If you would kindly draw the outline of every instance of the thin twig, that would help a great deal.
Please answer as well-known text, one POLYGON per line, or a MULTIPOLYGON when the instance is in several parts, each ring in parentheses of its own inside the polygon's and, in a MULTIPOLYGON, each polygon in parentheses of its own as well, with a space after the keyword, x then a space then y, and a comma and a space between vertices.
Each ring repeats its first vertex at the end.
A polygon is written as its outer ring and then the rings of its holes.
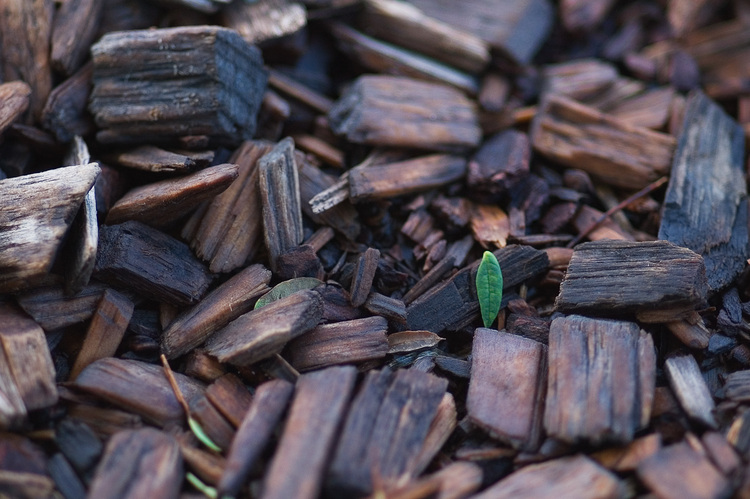
POLYGON ((566 247, 571 248, 578 244, 581 240, 590 234, 594 230, 615 213, 621 210, 634 201, 656 190, 668 181, 668 177, 664 176, 655 181, 608 210, 593 223, 583 231, 578 234, 566 247))
POLYGON ((164 368, 165 374, 178 401, 183 408, 185 412, 187 419, 190 415, 189 407, 179 387, 172 371, 164 354, 161 354, 161 360, 164 368))

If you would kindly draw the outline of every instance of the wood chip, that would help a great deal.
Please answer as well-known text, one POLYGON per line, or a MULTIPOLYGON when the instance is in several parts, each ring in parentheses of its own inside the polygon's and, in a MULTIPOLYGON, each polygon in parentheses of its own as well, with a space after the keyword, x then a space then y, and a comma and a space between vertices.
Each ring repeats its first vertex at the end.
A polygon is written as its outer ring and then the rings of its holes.
POLYGON ((55 16, 51 34, 51 46, 50 57, 52 66, 57 70, 66 75, 72 75, 83 63, 88 56, 90 46, 94 42, 99 30, 99 25, 104 7, 104 2, 100 0, 72 0, 61 5, 55 16))
POLYGON ((237 376, 231 373, 228 373, 223 375, 206 388, 206 396, 222 415, 235 427, 239 427, 252 402, 253 398, 247 388, 237 376))
POLYGON ((45 128, 51 132, 60 142, 69 142, 75 135, 82 136, 89 135, 93 128, 93 121, 87 111, 88 98, 92 83, 93 64, 88 62, 65 81, 56 86, 50 93, 42 112, 41 120, 45 128))
POLYGON ((307 19, 305 7, 302 3, 286 0, 261 0, 253 3, 231 2, 222 9, 222 16, 223 24, 229 28, 236 30, 248 43, 255 44, 291 35, 304 27, 307 19))
POLYGON ((468 415, 472 422, 490 433, 493 437, 508 443, 515 448, 534 451, 540 443, 543 409, 546 387, 544 380, 547 370, 547 348, 543 344, 518 336, 486 328, 476 328, 472 344, 472 359, 467 406, 468 415))
POLYGON ((260 497, 264 499, 284 499, 292 497, 303 499, 317 497, 320 491, 329 453, 333 447, 339 426, 344 417, 346 406, 356 378, 356 370, 350 366, 329 368, 300 376, 295 389, 294 397, 281 439, 268 468, 260 497))
POLYGON ((20 80, 11 82, 0 84, 0 135, 23 114, 29 108, 29 99, 31 92, 31 88, 25 83, 20 80))
POLYGON ((321 321, 323 310, 323 300, 318 292, 310 290, 304 290, 242 315, 214 334, 207 343, 206 350, 222 362, 226 362, 239 366, 246 366, 280 352, 288 341, 313 329, 321 321))
POLYGON ((69 296, 62 287, 42 287, 20 294, 17 298, 18 303, 24 311, 32 317, 45 331, 49 332, 86 321, 92 316, 103 293, 107 288, 104 284, 97 282, 92 282, 77 293, 69 296))
POLYGON ((359 257, 353 276, 350 290, 351 302, 354 307, 358 307, 363 305, 370 293, 380 257, 380 251, 374 248, 369 248, 359 257))
POLYGON ((716 104, 700 92, 694 92, 689 96, 679 143, 674 159, 670 181, 665 198, 664 210, 658 237, 691 249, 704 257, 710 291, 715 292, 729 285, 745 267, 745 261, 748 257, 748 235, 747 190, 744 180, 744 134, 741 127, 716 104))
POLYGON ((587 442, 597 445, 604 443, 629 443, 637 431, 648 424, 651 415, 656 375, 656 356, 651 336, 631 322, 593 319, 573 315, 552 320, 549 337, 549 374, 544 426, 548 435, 569 443, 587 442))
POLYGON ((463 150, 478 145, 480 135, 474 105, 456 89, 442 85, 418 81, 409 78, 373 75, 359 77, 333 106, 328 116, 331 128, 336 134, 343 135, 351 142, 372 145, 382 145, 439 150, 463 150), (409 106, 403 106, 408 101, 409 106))
POLYGON ((690 418, 701 424, 711 428, 717 428, 717 423, 713 413, 715 405, 712 397, 695 359, 692 355, 675 355, 668 358, 665 362, 665 371, 671 387, 680 404, 690 418))
POLYGON ((16 291, 38 284, 49 272, 62 241, 86 195, 93 185, 100 170, 96 163, 59 168, 40 173, 11 178, 0 181, 0 266, 0 292, 16 291), (40 209, 33 209, 33 203, 37 203, 40 209))

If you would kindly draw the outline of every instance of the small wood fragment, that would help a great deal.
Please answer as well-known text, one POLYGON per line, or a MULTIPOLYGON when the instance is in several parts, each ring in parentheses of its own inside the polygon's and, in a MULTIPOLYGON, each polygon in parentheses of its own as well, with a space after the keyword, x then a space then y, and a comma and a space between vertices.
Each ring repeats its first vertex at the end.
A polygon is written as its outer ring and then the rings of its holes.
POLYGON ((129 168, 157 173, 187 173, 197 168, 196 161, 188 155, 167 150, 151 145, 143 145, 120 152, 111 154, 108 159, 119 165, 129 168))
POLYGON ((21 81, 13 81, 6 83, 0 84, 0 135, 21 116, 29 108, 29 97, 32 89, 25 83, 21 81))
POLYGON ((264 230, 263 234, 268 251, 272 270, 277 270, 277 260, 279 256, 297 246, 301 243, 304 237, 303 232, 298 170, 294 155, 294 141, 290 138, 286 138, 280 142, 269 152, 258 160, 259 178, 259 187, 262 207, 264 230))
POLYGON ((173 28, 123 31, 105 34, 91 49, 94 66, 93 87, 89 107, 100 129, 96 136, 101 142, 118 143, 173 141, 179 136, 206 135, 220 142, 235 144, 252 137, 256 126, 256 117, 262 100, 267 78, 260 51, 246 42, 236 31, 216 26, 186 26, 173 28))
POLYGON ((543 72, 543 95, 554 95, 563 96, 584 103, 599 95, 613 85, 618 80, 618 71, 614 65, 597 59, 579 59, 545 66, 543 72))
POLYGON ((293 367, 301 372, 341 364, 360 363, 368 360, 383 359, 388 352, 388 341, 386 337, 388 326, 386 319, 378 316, 320 325, 289 343, 290 361, 293 367))
POLYGON ((76 294, 68 295, 62 287, 42 287, 22 293, 17 298, 18 303, 22 309, 34 319, 44 330, 48 332, 86 321, 92 316, 103 293, 107 288, 104 284, 97 282, 91 282, 76 294))
POLYGON ((710 333, 704 324, 702 319, 699 315, 694 321, 683 319, 666 323, 666 325, 670 332, 684 344, 689 347, 697 350, 701 350, 708 347, 710 338, 710 333))
POLYGON ((242 315, 214 334, 209 340, 206 347, 208 353, 217 357, 222 362, 226 362, 239 366, 246 366, 280 352, 286 343, 296 337, 314 328, 321 321, 323 310, 323 300, 319 293, 309 290, 304 290, 242 315))
POLYGON ((97 254, 94 277, 109 284, 131 290, 149 298, 178 306, 196 303, 206 292, 212 277, 202 263, 195 258, 187 245, 164 233, 137 221, 129 221, 118 225, 100 227, 99 250, 97 254))
MULTIPOLYGON (((312 200, 337 184, 337 178, 324 172, 309 161, 305 160, 301 163, 298 162, 299 174, 301 207, 303 212, 317 224, 330 226, 351 240, 356 240, 361 228, 356 210, 352 204, 343 199, 337 204, 322 212, 316 212, 312 200)), ((348 196, 348 184, 346 184, 346 193, 348 196)))
POLYGON ((60 142, 69 142, 75 135, 82 136, 89 135, 93 128, 93 121, 87 111, 88 98, 91 88, 93 65, 89 62, 82 67, 66 80, 55 87, 50 93, 42 112, 41 120, 45 128, 51 132, 60 142))
POLYGON ((175 358, 200 345, 214 332, 220 329, 233 320, 251 310, 254 300, 269 290, 268 284, 271 278, 271 273, 261 265, 257 264, 248 267, 214 290, 192 308, 183 312, 170 323, 163 333, 162 348, 168 358, 175 358))
POLYGON ((625 488, 615 475, 602 468, 589 458, 580 454, 574 456, 555 459, 539 464, 528 465, 514 472, 474 497, 476 499, 507 499, 524 497, 539 499, 552 499, 559 498, 563 490, 567 496, 582 499, 590 499, 623 497, 625 488))
POLYGON ((88 328, 80 350, 77 356, 69 377, 73 381, 83 369, 96 360, 107 357, 113 357, 124 335, 134 310, 134 303, 124 295, 108 288, 103 294, 88 328))
POLYGON ((375 145, 417 148, 432 150, 463 150, 478 145, 480 134, 474 105, 457 90, 443 85, 424 82, 402 77, 372 75, 359 77, 334 105, 328 115, 331 128, 336 134, 345 135, 350 142, 375 145), (401 106, 403 102, 409 102, 409 107, 401 106))
POLYGON ((535 149, 546 156, 571 167, 583 169, 604 182, 617 187, 632 189, 640 189, 669 172, 676 142, 671 136, 643 128, 631 126, 587 106, 561 96, 549 96, 544 102, 532 125, 532 143, 535 149))
POLYGON ((252 467, 261 455, 282 415, 294 390, 291 384, 282 380, 273 380, 258 386, 253 401, 241 422, 228 453, 226 466, 218 486, 221 495, 236 496, 246 479, 252 467))
POLYGON ((688 98, 684 121, 677 150, 674 157, 672 172, 665 199, 664 210, 658 237, 691 249, 704 257, 709 289, 713 293, 733 282, 745 266, 745 261, 750 255, 748 248, 747 188, 744 182, 744 134, 741 127, 718 106, 701 92, 693 92, 688 98))
POLYGON ((88 492, 88 498, 103 498, 132 499, 147 497, 159 497, 167 499, 177 499, 181 488, 183 473, 183 466, 178 444, 171 436, 152 428, 145 428, 139 430, 123 431, 116 434, 109 441, 88 492))
POLYGON ((555 303, 557 310, 570 313, 590 313, 610 316, 645 313, 658 307, 661 316, 654 318, 659 322, 668 322, 703 306, 706 299, 707 288, 702 258, 686 248, 682 248, 665 241, 644 242, 640 243, 602 240, 582 244, 576 247, 555 303))
MULTIPOLYGON (((159 426, 184 425, 185 414, 160 366, 133 360, 105 358, 94 362, 85 368, 76 379, 75 386, 112 404, 141 416, 146 420, 159 426)), ((175 372, 176 381, 189 404, 194 398, 202 395, 203 386, 193 379, 175 372)))
POLYGON ((625 443, 632 441, 635 432, 650 421, 656 375, 656 357, 651 337, 632 322, 591 319, 573 315, 552 320, 549 337, 549 369, 548 388, 544 419, 544 426, 548 435, 563 441, 574 443, 584 441, 597 445, 608 442, 625 443))
POLYGON ((362 306, 365 302, 370 293, 380 257, 380 251, 374 248, 368 248, 359 258, 353 276, 350 290, 351 302, 354 307, 362 306))
POLYGON ((88 284, 94 269, 98 247, 98 219, 97 214, 95 189, 93 186, 86 195, 73 222, 70 232, 68 236, 71 240, 65 249, 70 263, 65 269, 65 286, 67 294, 74 294, 80 291, 88 284))
POLYGON ((255 44, 290 35, 303 28, 306 24, 306 11, 303 4, 290 0, 261 0, 253 3, 232 2, 222 9, 223 25, 238 32, 248 43, 255 44))
POLYGON ((470 225, 476 241, 485 249, 490 249, 492 245, 496 248, 502 248, 506 246, 508 238, 510 234, 510 221, 507 214, 499 207, 495 205, 478 204, 473 207, 470 225))
POLYGON ((476 328, 472 344, 472 362, 467 403, 468 415, 472 422, 487 431, 493 436, 519 449, 534 450, 539 444, 546 387, 543 381, 547 371, 547 348, 540 343, 517 336, 487 328, 476 328))
POLYGON ((252 402, 253 397, 239 378, 235 375, 231 373, 227 373, 219 378, 206 388, 206 396, 210 401, 233 426, 239 427, 252 402))
POLYGON ((40 173, 11 178, 0 181, 0 266, 0 292, 9 292, 31 287, 41 281, 51 268, 60 245, 87 193, 93 185, 100 170, 96 163, 59 168, 40 173), (40 209, 32 208, 36 202, 40 209))
POLYGON ((394 373, 386 369, 381 371, 370 371, 361 389, 354 399, 342 431, 328 474, 326 485, 328 492, 347 496, 368 494, 376 484, 373 477, 376 472, 382 483, 389 487, 398 486, 410 478, 407 469, 420 450, 447 386, 447 381, 432 375, 412 370, 400 370, 394 373))
POLYGON ((637 469, 637 474, 639 478, 647 487, 661 498, 668 499, 675 499, 687 497, 705 499, 727 496, 731 486, 728 481, 711 463, 707 457, 694 450, 685 441, 671 446, 663 448, 660 452, 641 462, 637 469))
POLYGON ((72 75, 83 63, 89 54, 89 48, 96 38, 105 2, 101 0, 74 0, 64 3, 56 13, 51 34, 51 46, 50 57, 52 66, 57 70, 66 75, 72 75))
POLYGON ((665 362, 665 369, 667 378, 674 393, 683 409, 691 419, 710 428, 717 428, 717 423, 713 413, 715 404, 697 363, 694 357, 689 355, 675 355, 668 358, 665 362))
POLYGON ((662 438, 660 433, 653 433, 642 437, 637 438, 630 443, 624 446, 610 448, 594 453, 591 457, 604 467, 616 472, 631 472, 635 470, 641 462, 661 450, 662 446, 662 438))
POLYGON ((511 129, 499 133, 486 140, 472 158, 468 165, 467 184, 471 189, 485 197, 484 202, 497 201, 508 196, 513 188, 517 187, 522 180, 529 174, 529 164, 531 153, 531 148, 528 136, 524 133, 511 129))
POLYGON ((284 499, 292 497, 303 499, 313 499, 319 495, 328 455, 332 448, 340 423, 344 417, 346 406, 356 378, 356 370, 350 366, 329 368, 300 376, 281 439, 268 468, 260 497, 264 499, 284 499))

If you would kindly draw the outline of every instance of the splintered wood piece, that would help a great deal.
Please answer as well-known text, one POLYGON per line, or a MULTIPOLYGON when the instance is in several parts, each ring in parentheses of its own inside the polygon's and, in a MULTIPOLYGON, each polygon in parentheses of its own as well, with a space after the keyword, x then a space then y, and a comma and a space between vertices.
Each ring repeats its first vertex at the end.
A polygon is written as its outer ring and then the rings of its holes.
POLYGON ((258 160, 260 197, 261 199, 264 229, 263 233, 272 270, 277 270, 277 261, 279 256, 287 252, 300 244, 304 238, 303 229, 298 171, 294 153, 294 141, 288 136, 276 145, 272 150, 258 160))
POLYGON ((403 300, 406 304, 409 304, 428 290, 442 278, 449 270, 463 265, 474 243, 474 239, 471 235, 467 235, 462 239, 450 245, 444 257, 438 262, 404 295, 403 300))
POLYGON ((714 467, 706 456, 695 450, 686 442, 682 442, 665 448, 640 463, 637 469, 637 476, 644 484, 660 498, 669 499, 691 498, 706 499, 729 496, 731 486, 727 478, 714 467))
POLYGON ((395 372, 385 369, 369 372, 362 387, 352 403, 330 466, 326 483, 327 491, 335 495, 349 497, 365 495, 372 492, 376 475, 380 483, 388 487, 396 487, 404 484, 413 476, 409 469, 421 449, 429 428, 447 388, 447 380, 429 374, 411 370, 401 370, 395 372))
POLYGON ((339 364, 359 363, 364 361, 384 358, 388 351, 388 341, 386 337, 388 326, 386 318, 376 316, 366 318, 321 325, 289 343, 290 362, 294 368, 300 371, 306 371, 339 364))
POLYGON ((614 0, 562 0, 560 6, 560 14, 563 24, 567 30, 572 32, 584 30, 589 31, 593 31, 602 21, 616 1, 614 0))
POLYGON ((176 239, 158 230, 136 221, 130 221, 117 225, 100 227, 99 250, 97 256, 94 277, 109 284, 131 290, 148 298, 177 306, 194 304, 203 296, 211 281, 212 276, 200 261, 195 258, 187 245, 176 239))
POLYGON ((552 320, 549 336, 549 372, 544 424, 547 435, 572 444, 586 442, 596 445, 607 443, 629 443, 642 424, 649 421, 654 394, 656 373, 656 357, 651 336, 631 322, 592 319, 574 315, 552 320))
POLYGON ((328 457, 338 433, 356 378, 356 369, 351 366, 342 366, 329 368, 300 376, 297 382, 293 400, 280 442, 272 459, 265 477, 261 499, 285 499, 289 498, 310 499, 317 497, 320 492, 328 457))
POLYGON ((387 74, 397 76, 403 76, 419 80, 452 86, 470 95, 477 95, 479 84, 475 77, 418 54, 403 49, 397 46, 389 44, 363 34, 342 23, 331 23, 330 28, 331 32, 336 38, 340 49, 374 73, 387 74))
POLYGON ((216 379, 206 390, 206 396, 226 419, 236 427, 240 426, 242 419, 246 414, 252 402, 253 397, 239 378, 233 374, 228 373, 216 379))
POLYGON ((547 346, 519 336, 486 328, 476 328, 472 344, 472 362, 467 403, 468 415, 472 422, 487 431, 493 436, 519 449, 535 450, 539 445, 546 388, 545 381, 547 370, 547 346))
MULTIPOLYGON (((172 425, 183 426, 185 418, 184 411, 177 399, 161 366, 145 363, 140 361, 111 358, 106 358, 95 361, 85 368, 75 380, 75 386, 108 402, 115 406, 136 414, 155 425, 166 427, 172 425)), ((179 387, 188 403, 203 393, 203 385, 193 379, 178 373, 174 373, 179 387)))
POLYGON ((151 145, 144 145, 110 155, 108 159, 119 165, 129 168, 157 173, 186 173, 198 167, 196 161, 188 155, 170 151, 151 145))
POLYGON ((374 248, 368 248, 359 258, 353 276, 350 290, 351 302, 354 307, 358 307, 363 305, 370 293, 380 257, 380 251, 374 248))
POLYGON ((629 189, 641 189, 669 172, 676 143, 674 137, 640 127, 634 127, 589 107, 564 97, 552 95, 545 99, 532 124, 532 143, 535 149, 544 155, 569 167, 582 169, 608 184, 629 189))
POLYGON ((497 248, 502 248, 506 246, 508 238, 510 234, 510 221, 507 214, 498 206, 481 204, 473 206, 470 223, 474 237, 484 249, 489 249, 491 244, 497 248))
POLYGON ((373 291, 369 295, 363 306, 371 313, 375 315, 379 315, 384 317, 395 324, 405 325, 406 321, 406 307, 403 301, 396 298, 389 297, 373 291))
POLYGON ((701 317, 697 316, 694 321, 683 319, 666 323, 667 327, 672 334, 687 346, 694 349, 702 350, 708 347, 710 339, 711 333, 706 327, 701 317))
POLYGON ((457 424, 457 412, 455 400, 449 392, 446 392, 443 397, 433 418, 419 453, 407 466, 406 471, 410 476, 415 477, 424 472, 443 447, 456 428, 457 424))
MULTIPOLYGON (((5 363, 25 407, 29 411, 45 408, 54 405, 58 399, 58 393, 55 381, 55 368, 51 358, 44 333, 41 327, 15 307, 7 303, 0 305, 0 363, 5 363)), ((2 384, 8 385, 11 379, 2 384)))
POLYGON ((394 0, 369 0, 364 3, 364 9, 359 16, 359 24, 365 32, 377 38, 390 42, 407 49, 416 51, 455 67, 473 73, 480 73, 490 61, 489 46, 472 32, 464 31, 426 15, 416 7, 408 3, 394 0))
POLYGON ((502 196, 507 196, 512 188, 516 187, 523 179, 529 175, 529 164, 531 153, 531 148, 528 136, 524 133, 512 129, 501 132, 486 140, 472 158, 468 165, 467 184, 471 189, 489 198, 486 202, 497 199, 502 196))
POLYGON ((686 414, 693 420, 701 424, 714 429, 718 427, 713 411, 715 404, 705 380, 695 359, 691 354, 670 356, 666 361, 664 365, 668 381, 676 397, 686 414))
POLYGON ((328 113, 333 103, 329 98, 303 85, 291 78, 276 70, 270 69, 268 83, 277 90, 297 100, 316 111, 323 114, 328 113))
POLYGON ((59 168, 43 172, 0 180, 0 270, 0 293, 15 291, 31 287, 43 279, 51 268, 60 245, 87 193, 92 187, 100 171, 96 163, 59 168))
MULTIPOLYGON (((315 222, 321 225, 328 225, 336 230, 352 241, 356 239, 361 229, 357 212, 352 204, 344 200, 324 212, 315 213, 312 201, 318 195, 335 185, 338 181, 337 177, 327 174, 310 161, 305 160, 298 164, 299 170, 300 195, 302 211, 315 222)), ((348 183, 345 189, 348 195, 348 183)))
POLYGON ((666 193, 659 237, 691 249, 703 257, 710 291, 715 292, 729 285, 745 267, 748 256, 748 221, 747 190, 744 180, 744 130, 719 107, 699 90, 690 94, 687 102, 684 121, 672 168, 672 173, 666 193))
POLYGON ((86 195, 72 224, 69 236, 70 241, 66 249, 69 256, 69 263, 65 269, 65 286, 67 294, 74 294, 80 291, 88 284, 94 269, 98 245, 98 224, 95 188, 92 187, 86 195))
POLYGON ((286 343, 294 338, 311 330, 320 322, 323 312, 323 300, 320 294, 311 290, 304 290, 242 315, 215 333, 208 341, 206 347, 207 351, 221 362, 226 362, 238 366, 246 366, 280 352, 286 343))
POLYGON ((463 157, 448 155, 436 154, 399 162, 368 166, 364 168, 355 168, 349 171, 349 183, 350 199, 355 202, 369 199, 390 197, 413 193, 439 187, 462 178, 466 171, 466 161, 463 157))
POLYGON ((117 433, 108 441, 103 457, 97 468, 87 496, 93 499, 113 498, 120 499, 134 499, 148 497, 158 497, 168 499, 178 499, 183 479, 183 464, 179 446, 173 437, 153 428, 144 428, 137 430, 127 430, 117 433))
POLYGON ((635 471, 635 470, 641 462, 661 450, 662 446, 662 436, 658 433, 653 433, 646 436, 635 439, 630 443, 621 447, 614 447, 597 452, 590 456, 600 464, 613 471, 622 473, 635 471))
MULTIPOLYGON (((438 333, 444 330, 456 330, 469 324, 479 317, 479 303, 476 294, 475 273, 480 261, 477 260, 448 279, 420 296, 407 307, 407 327, 413 330, 426 330, 438 333)), ((507 290, 546 271, 549 263, 545 252, 526 246, 510 245, 494 252, 503 272, 503 289, 507 290)))
POLYGON ((0 73, 4 81, 22 80, 28 84, 31 89, 29 100, 29 109, 34 118, 39 116, 52 87, 52 73, 49 60, 49 53, 54 7, 52 0, 10 0, 4 3, 0 16, 0 68, 0 73))
POLYGON ((121 223, 130 220, 135 220, 157 227, 164 226, 182 217, 202 202, 210 199, 227 189, 238 176, 238 169, 236 165, 228 164, 223 164, 204 169, 198 172, 182 177, 162 180, 132 189, 116 202, 107 214, 106 223, 110 225, 121 223))
POLYGON ((50 131, 60 142, 67 143, 76 135, 81 136, 88 135, 93 127, 93 122, 87 111, 88 96, 90 95, 93 65, 90 61, 69 78, 55 87, 49 95, 41 115, 41 121, 46 129, 50 131))
POLYGON ((522 65, 528 64, 546 39, 553 23, 554 7, 546 0, 512 0, 504 2, 502 9, 496 9, 497 5, 491 0, 481 0, 468 5, 464 3, 460 4, 444 0, 415 0, 411 2, 426 15, 464 32, 478 37, 486 42, 504 58, 515 64, 522 65))
POLYGON ((662 128, 667 122, 669 118, 675 93, 674 87, 663 87, 647 91, 635 96, 622 101, 613 107, 608 109, 608 113, 623 122, 631 125, 649 128, 657 130, 662 128))
POLYGON ((83 63, 89 54, 89 48, 94 41, 99 31, 99 26, 105 2, 104 0, 74 0, 63 3, 55 14, 51 37, 51 46, 50 57, 52 66, 57 70, 68 76, 74 73, 83 63))
POLYGON ((606 470, 584 455, 577 455, 548 461, 543 463, 526 466, 502 479, 478 495, 473 496, 474 499, 516 499, 521 498, 556 499, 562 496, 581 499, 615 498, 624 496, 625 488, 615 475, 606 470))
POLYGON ((480 142, 481 135, 475 105, 458 90, 444 85, 419 81, 410 78, 379 75, 360 76, 334 105, 328 114, 330 126, 334 133, 345 136, 351 142, 364 144, 416 148, 431 150, 464 150, 475 146, 480 142))
POLYGON ((231 443, 235 433, 235 429, 213 405, 205 395, 194 398, 190 404, 190 414, 199 424, 210 439, 222 449, 227 449, 231 443))
POLYGON ((600 95, 617 81, 619 76, 617 68, 613 64, 597 59, 579 59, 545 66, 543 70, 543 94, 563 96, 582 102, 589 102, 592 98, 600 95))
POLYGON ((307 19, 305 7, 300 3, 289 0, 261 0, 253 3, 239 2, 228 3, 222 10, 223 25, 238 32, 248 43, 255 44, 290 35, 301 29, 306 25, 307 19))
POLYGON ((108 288, 103 294, 88 328, 80 350, 73 365, 69 378, 74 381, 82 370, 96 360, 107 357, 113 357, 125 333, 133 313, 134 305, 132 301, 120 293, 108 288))
POLYGON ((657 309, 663 312, 662 317, 657 317, 657 322, 668 322, 705 305, 707 292, 706 273, 702 258, 690 250, 665 241, 637 242, 603 240, 579 245, 575 249, 555 303, 557 310, 568 313, 589 313, 597 315, 630 315, 657 309))
POLYGON ((45 331, 49 332, 88 320, 93 314, 102 295, 107 287, 103 283, 93 282, 86 286, 78 293, 69 296, 61 287, 42 287, 20 294, 17 298, 18 303, 22 309, 34 319, 45 331))
POLYGON ((178 357, 203 343, 212 333, 220 329, 235 319, 251 310, 255 299, 270 290, 269 285, 271 278, 271 272, 260 264, 256 264, 248 267, 237 274, 210 293, 193 307, 183 312, 174 319, 164 331, 162 337, 162 350, 169 359, 178 357))
POLYGON ((586 236, 590 241, 597 241, 605 239, 629 241, 634 241, 635 239, 632 234, 624 230, 613 220, 608 218, 603 221, 598 223, 594 229, 590 229, 603 217, 604 213, 592 207, 581 204, 570 222, 577 232, 581 234, 588 232, 586 236))
POLYGON ((191 246, 199 257, 208 262, 211 272, 218 273, 230 272, 240 267, 253 258, 262 245, 261 233, 263 220, 260 195, 258 187, 258 174, 257 161, 272 149, 272 144, 263 142, 249 141, 243 143, 230 158, 230 162, 238 166, 239 176, 224 192, 215 197, 202 216, 195 234, 191 238, 191 246))
POLYGON ((24 113, 28 109, 31 89, 25 82, 18 81, 11 82, 0 84, 0 135, 24 113))
POLYGON ((236 144, 253 136, 256 126, 256 117, 262 101, 267 79, 260 51, 245 41, 236 31, 216 26, 185 26, 172 28, 114 32, 104 35, 91 49, 94 66, 93 85, 89 107, 100 130, 96 137, 102 142, 135 142, 172 141, 182 136, 205 135, 219 142, 236 144))
POLYGON ((220 481, 218 485, 219 497, 228 496, 236 497, 246 480, 250 471, 267 445, 286 408, 294 390, 292 383, 277 379, 262 384, 256 390, 253 401, 243 418, 228 452, 227 461, 220 481))

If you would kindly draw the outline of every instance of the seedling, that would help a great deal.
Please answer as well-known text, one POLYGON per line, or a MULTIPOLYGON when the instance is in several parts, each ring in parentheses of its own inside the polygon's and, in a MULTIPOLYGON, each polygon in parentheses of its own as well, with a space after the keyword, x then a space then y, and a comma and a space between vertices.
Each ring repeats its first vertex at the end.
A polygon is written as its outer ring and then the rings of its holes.
POLYGON ((493 253, 489 251, 485 251, 481 262, 477 270, 476 281, 476 287, 480 308, 482 318, 484 326, 488 328, 494 323, 500 309, 502 299, 503 285, 503 281, 502 272, 499 263, 493 253))

